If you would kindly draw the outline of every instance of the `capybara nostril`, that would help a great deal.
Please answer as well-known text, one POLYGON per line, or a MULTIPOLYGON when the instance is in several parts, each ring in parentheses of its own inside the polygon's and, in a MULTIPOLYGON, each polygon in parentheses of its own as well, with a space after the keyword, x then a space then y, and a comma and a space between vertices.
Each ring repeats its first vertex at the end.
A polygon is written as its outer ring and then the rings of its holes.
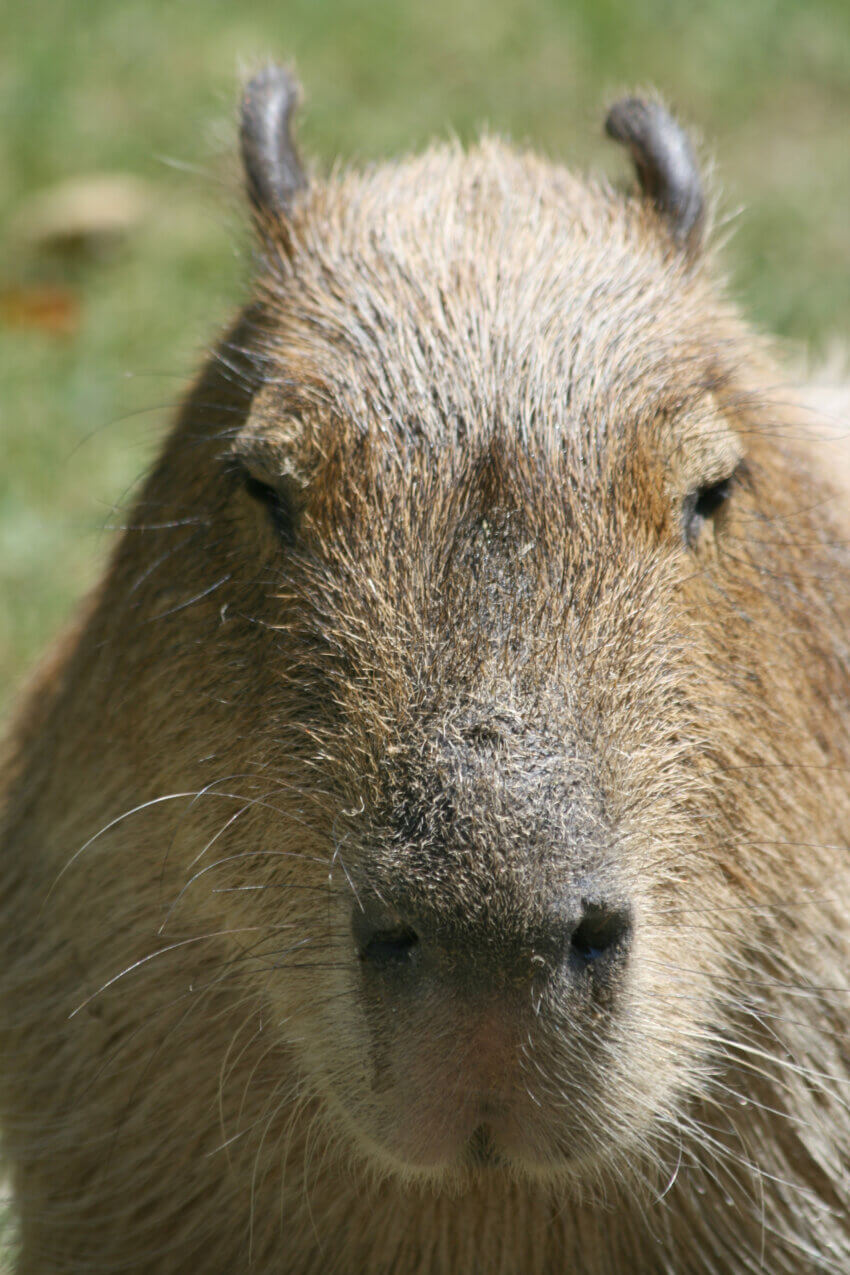
POLYGON ((595 902, 584 902, 582 916, 571 937, 571 952, 586 966, 598 965, 611 956, 624 956, 628 948, 632 930, 632 917, 629 909, 609 906, 595 902))
POLYGON ((379 899, 359 896, 352 910, 351 930, 358 959, 373 970, 399 970, 410 963, 419 946, 419 936, 415 929, 393 909, 387 907, 379 899))
POLYGON ((419 937, 415 930, 406 924, 389 925, 379 919, 373 922, 366 911, 356 907, 352 924, 359 960, 376 970, 398 970, 410 964, 419 944, 419 937))
POLYGON ((408 962, 418 942, 418 935, 408 927, 399 927, 394 930, 376 932, 360 952, 361 959, 378 968, 392 965, 396 966, 408 962))

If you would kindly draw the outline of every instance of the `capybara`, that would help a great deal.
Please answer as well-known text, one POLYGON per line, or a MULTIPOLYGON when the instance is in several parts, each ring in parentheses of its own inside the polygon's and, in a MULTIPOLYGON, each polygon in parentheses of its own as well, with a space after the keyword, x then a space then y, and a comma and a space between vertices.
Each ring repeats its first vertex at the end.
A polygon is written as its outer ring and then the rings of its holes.
POLYGON ((850 1271, 850 671, 850 518, 839 429, 800 395, 722 293, 706 246, 711 224, 692 145, 659 101, 628 98, 609 111, 607 131, 631 150, 638 181, 626 193, 489 138, 364 170, 308 178, 292 141, 293 78, 272 66, 249 83, 242 107, 242 155, 259 251, 252 295, 191 389, 93 599, 25 695, 4 754, 0 959, 2 1120, 20 1233, 20 1272, 155 1272, 380 1275, 728 1275, 850 1271))

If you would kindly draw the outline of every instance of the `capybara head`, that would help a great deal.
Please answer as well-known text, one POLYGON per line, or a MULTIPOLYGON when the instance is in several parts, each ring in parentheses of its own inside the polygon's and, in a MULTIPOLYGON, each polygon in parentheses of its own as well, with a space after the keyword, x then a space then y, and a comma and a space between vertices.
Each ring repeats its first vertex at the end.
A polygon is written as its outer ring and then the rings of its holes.
POLYGON ((273 804, 252 817, 251 856, 231 863, 233 894, 232 926, 268 926, 285 957, 264 987, 332 1121, 361 1153, 401 1174, 443 1180, 485 1172, 582 1178, 676 1146, 680 1105, 710 1081, 717 1023, 736 963, 755 936, 748 904, 756 838, 784 800, 756 772, 790 749, 816 753, 795 695, 806 631, 786 632, 787 578, 785 512, 800 512, 788 477, 777 492, 750 385, 754 347, 710 288, 701 259, 703 201, 689 144, 658 104, 630 101, 613 108, 608 129, 634 147, 643 191, 630 200, 488 141, 469 155, 448 147, 403 164, 308 186, 288 138, 291 84, 271 71, 249 89, 242 142, 265 254, 260 286, 262 382, 205 483, 230 484, 215 574, 252 582, 240 607, 268 650, 254 668, 244 647, 250 765, 266 767, 281 785, 273 804))
MULTIPOLYGON (((747 1260, 785 1226, 772 1270, 812 1245, 795 1230, 803 1197, 811 1230, 836 1203, 823 1184, 842 1064, 833 1003, 819 994, 817 1033, 793 1002, 801 987, 828 986, 842 942, 842 904, 834 888, 848 801, 834 774, 847 764, 844 551, 830 480, 813 472, 800 421, 768 358, 710 279, 701 181, 688 140, 657 101, 626 100, 608 114, 608 132, 631 148, 639 183, 629 197, 490 139, 467 151, 450 144, 395 164, 308 181, 291 140, 292 78, 271 68, 250 83, 242 112, 242 150, 261 254, 254 297, 192 392, 119 547, 109 578, 45 708, 19 729, 19 761, 9 844, 39 843, 43 927, 69 932, 52 950, 67 990, 50 992, 65 1033, 111 1031, 79 1092, 96 1094, 121 1075, 128 1053, 142 1061, 132 1093, 186 1095, 170 1104, 210 1157, 245 1153, 254 1227, 257 1194, 303 1158, 341 1150, 355 1178, 413 1195, 418 1184, 455 1201, 486 1183, 576 1200, 614 1183, 689 1191, 689 1228, 740 1184, 747 1260), (770 1207, 752 1184, 768 1173, 785 1184, 770 1207)), ((667 1231, 663 1270, 755 1270, 707 1220, 700 1253, 681 1259, 667 1231)), ((140 1153, 128 1175, 152 1210, 158 1179, 140 1153)), ((581 1270, 636 1269, 598 1257, 607 1221, 581 1270)), ((148 1136, 139 1105, 135 1145, 148 1136)))

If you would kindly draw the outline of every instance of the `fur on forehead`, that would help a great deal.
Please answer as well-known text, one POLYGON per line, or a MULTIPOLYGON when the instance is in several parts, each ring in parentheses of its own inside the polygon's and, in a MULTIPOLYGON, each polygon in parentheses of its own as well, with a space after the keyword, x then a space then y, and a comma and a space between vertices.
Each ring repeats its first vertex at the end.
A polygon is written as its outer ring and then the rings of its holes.
POLYGON ((348 421, 355 432, 384 435, 389 442, 438 444, 490 434, 496 422, 508 420, 520 437, 539 433, 542 418, 558 432, 589 414, 621 413, 692 393, 693 381, 705 378, 706 324, 725 318, 708 290, 701 263, 680 253, 649 206, 491 138, 467 152, 457 145, 438 146, 417 157, 313 183, 302 195, 280 242, 268 241, 258 289, 272 317, 273 344, 268 353, 268 379, 348 421))

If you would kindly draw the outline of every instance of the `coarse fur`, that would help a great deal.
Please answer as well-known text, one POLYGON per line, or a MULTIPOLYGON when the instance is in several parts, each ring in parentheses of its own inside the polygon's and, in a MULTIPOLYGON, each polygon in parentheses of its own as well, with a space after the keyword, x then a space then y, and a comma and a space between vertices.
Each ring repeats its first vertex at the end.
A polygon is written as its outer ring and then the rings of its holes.
POLYGON ((848 511, 834 442, 721 294, 705 251, 682 251, 657 208, 491 139, 311 183, 277 216, 258 214, 262 250, 253 297, 192 388, 91 603, 25 697, 6 749, 0 868, 0 1109, 20 1220, 22 1273, 95 1271, 542 1275, 846 1272, 850 1267, 850 895, 848 511), (626 904, 632 928, 619 966, 597 986, 544 953, 553 902, 581 897, 587 881, 626 904), (376 905, 440 938, 440 975, 391 993, 357 933, 358 917, 376 905), (727 482, 715 509, 694 502, 727 482))

